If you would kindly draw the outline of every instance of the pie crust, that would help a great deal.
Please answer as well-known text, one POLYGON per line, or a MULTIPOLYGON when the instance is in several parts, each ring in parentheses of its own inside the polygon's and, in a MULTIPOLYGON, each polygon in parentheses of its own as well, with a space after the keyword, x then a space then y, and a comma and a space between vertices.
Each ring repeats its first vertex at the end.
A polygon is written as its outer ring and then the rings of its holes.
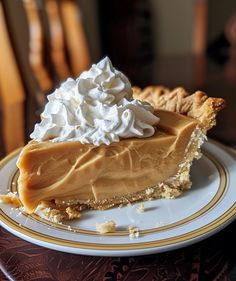
POLYGON ((225 107, 225 100, 221 98, 209 97, 202 91, 197 91, 190 95, 184 88, 180 87, 171 90, 165 87, 161 86, 149 86, 142 90, 141 88, 137 87, 133 87, 133 98, 149 102, 155 109, 162 109, 174 112, 188 116, 193 118, 199 121, 199 127, 204 133, 215 125, 216 125, 216 116, 219 111, 225 107))

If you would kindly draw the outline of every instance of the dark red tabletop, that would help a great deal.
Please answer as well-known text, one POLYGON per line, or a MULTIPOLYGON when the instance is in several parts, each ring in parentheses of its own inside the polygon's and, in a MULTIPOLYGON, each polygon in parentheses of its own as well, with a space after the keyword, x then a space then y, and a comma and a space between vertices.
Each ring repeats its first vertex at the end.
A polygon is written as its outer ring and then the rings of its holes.
POLYGON ((3 278, 4 274, 11 280, 81 280, 85 281, 100 280, 112 281, 115 280, 148 280, 163 281, 174 280, 178 281, 213 280, 235 280, 236 276, 236 257, 234 247, 235 243, 236 221, 214 236, 194 245, 174 251, 152 255, 133 257, 98 257, 69 254, 42 248, 27 242, 11 234, 5 230, 1 229, 0 234, 1 239, 0 246, 0 251, 1 269, 3 273, 0 277, 3 278))

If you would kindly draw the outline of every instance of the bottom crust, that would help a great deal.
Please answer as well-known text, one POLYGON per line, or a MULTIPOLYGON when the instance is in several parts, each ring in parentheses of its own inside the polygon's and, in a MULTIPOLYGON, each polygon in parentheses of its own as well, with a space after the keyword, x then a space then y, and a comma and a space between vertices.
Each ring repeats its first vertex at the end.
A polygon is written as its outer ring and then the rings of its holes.
POLYGON ((79 213, 83 210, 88 209, 104 210, 116 206, 120 206, 131 204, 132 202, 152 200, 162 198, 173 199, 181 195, 186 190, 190 188, 192 184, 189 177, 190 172, 190 168, 194 159, 197 159, 201 157, 200 147, 207 138, 200 128, 196 128, 192 134, 190 141, 186 149, 185 158, 179 166, 178 173, 164 182, 159 183, 155 186, 149 187, 142 191, 127 196, 119 197, 97 201, 91 200, 81 201, 77 200, 63 201, 58 202, 54 201, 43 201, 36 207, 35 213, 41 217, 50 221, 58 223, 64 220, 68 220, 78 218, 82 215, 79 213))

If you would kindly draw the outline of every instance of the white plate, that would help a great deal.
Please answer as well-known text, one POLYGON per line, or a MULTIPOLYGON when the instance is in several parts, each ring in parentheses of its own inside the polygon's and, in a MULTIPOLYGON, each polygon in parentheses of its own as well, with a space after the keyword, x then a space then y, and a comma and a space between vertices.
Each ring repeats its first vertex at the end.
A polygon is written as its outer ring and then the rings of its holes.
MULTIPOLYGON (((67 225, 53 224, 33 216, 23 214, 8 204, 1 204, 0 215, 2 226, 14 234, 32 243, 53 249, 71 253, 102 256, 126 256, 150 254, 176 249, 202 240, 217 232, 230 223, 235 218, 236 210, 236 192, 234 184, 236 180, 236 161, 223 146, 215 143, 205 143, 204 148, 204 156, 199 160, 194 162, 191 175, 193 183, 192 188, 180 197, 174 200, 162 199, 144 202, 145 211, 139 214, 136 210, 140 203, 133 204, 129 206, 102 211, 87 211, 82 214, 82 218, 67 225), (104 235, 98 234, 95 230, 95 223, 113 219, 117 225, 117 232, 104 235), (130 239, 127 229, 130 225, 139 228, 140 234, 139 238, 130 239)), ((17 190, 16 180, 17 176, 16 162, 19 150, 4 159, 0 164, 0 194, 4 194, 11 190, 17 190)))

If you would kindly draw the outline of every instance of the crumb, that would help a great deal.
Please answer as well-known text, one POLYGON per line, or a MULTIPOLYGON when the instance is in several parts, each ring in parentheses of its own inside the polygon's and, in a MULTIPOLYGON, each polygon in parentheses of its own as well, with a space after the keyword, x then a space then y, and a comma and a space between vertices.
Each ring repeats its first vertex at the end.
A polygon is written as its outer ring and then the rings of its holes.
POLYGON ((74 208, 70 207, 67 207, 66 210, 66 212, 68 215, 69 220, 77 218, 80 218, 81 217, 81 213, 74 208))
POLYGON ((119 209, 123 207, 123 204, 120 204, 118 207, 119 209))
POLYGON ((136 212, 139 213, 143 213, 145 210, 144 204, 142 203, 136 208, 136 212))
POLYGON ((35 213, 39 215, 40 217, 45 219, 54 223, 57 223, 61 222, 64 218, 63 214, 57 209, 56 209, 52 206, 55 206, 49 202, 43 201, 36 207, 35 213))
MULTIPOLYGON (((51 203, 53 202, 41 201, 39 205, 37 207, 34 213, 35 213, 41 217, 42 218, 52 222, 55 223, 61 224, 64 219, 68 219, 68 213, 55 208, 55 204, 51 203)), ((71 213, 72 215, 72 212, 71 213)))
POLYGON ((147 188, 145 191, 146 195, 150 195, 154 193, 154 189, 152 188, 147 188))
POLYGON ((110 232, 115 232, 116 228, 116 226, 115 222, 111 220, 112 221, 107 221, 103 223, 96 223, 96 230, 100 233, 102 234, 110 232))
POLYGON ((48 208, 47 212, 48 218, 51 222, 57 223, 61 222, 64 218, 62 214, 61 214, 59 210, 55 209, 48 208))
POLYGON ((140 237, 139 236, 139 229, 137 227, 129 226, 128 231, 129 229, 129 238, 131 239, 140 237))
POLYGON ((0 195, 0 201, 1 203, 5 203, 12 204, 17 207, 21 206, 21 204, 20 200, 16 194, 11 192, 7 193, 9 194, 4 195, 0 195))

